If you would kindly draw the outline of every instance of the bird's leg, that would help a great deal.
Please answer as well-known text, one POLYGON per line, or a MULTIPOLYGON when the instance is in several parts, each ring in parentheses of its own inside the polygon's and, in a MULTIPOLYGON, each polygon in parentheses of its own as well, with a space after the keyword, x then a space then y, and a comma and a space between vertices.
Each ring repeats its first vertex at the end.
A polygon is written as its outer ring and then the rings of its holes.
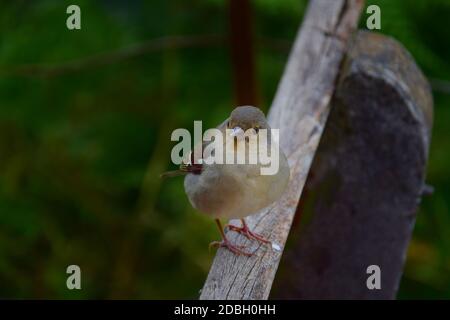
POLYGON ((244 218, 241 219, 242 223, 242 227, 238 227, 230 224, 226 225, 230 230, 240 233, 247 237, 249 239, 254 239, 260 242, 262 242, 266 244, 270 244, 271 242, 260 235, 251 231, 248 226, 244 218))
POLYGON ((224 232, 220 221, 219 219, 215 219, 217 225, 220 231, 222 237, 222 241, 214 241, 210 243, 209 247, 224 247, 231 251, 232 252, 238 255, 252 256, 253 254, 240 250, 245 246, 239 246, 231 244, 224 232))

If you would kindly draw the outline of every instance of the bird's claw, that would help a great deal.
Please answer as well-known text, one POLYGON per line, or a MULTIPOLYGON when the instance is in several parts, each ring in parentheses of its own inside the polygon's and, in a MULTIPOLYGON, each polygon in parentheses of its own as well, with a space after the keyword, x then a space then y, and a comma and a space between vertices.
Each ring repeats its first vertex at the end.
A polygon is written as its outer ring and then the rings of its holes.
POLYGON ((266 244, 271 244, 271 241, 268 240, 263 237, 259 234, 252 232, 246 225, 242 227, 235 226, 235 225, 228 224, 224 227, 228 228, 228 229, 239 233, 242 234, 249 239, 253 239, 263 243, 266 244))
POLYGON ((209 249, 211 249, 211 247, 217 247, 215 248, 222 247, 226 248, 229 250, 234 253, 238 255, 242 255, 250 257, 254 254, 246 252, 240 249, 245 247, 246 246, 238 245, 240 246, 231 244, 228 240, 223 240, 221 241, 214 241, 209 244, 209 249))

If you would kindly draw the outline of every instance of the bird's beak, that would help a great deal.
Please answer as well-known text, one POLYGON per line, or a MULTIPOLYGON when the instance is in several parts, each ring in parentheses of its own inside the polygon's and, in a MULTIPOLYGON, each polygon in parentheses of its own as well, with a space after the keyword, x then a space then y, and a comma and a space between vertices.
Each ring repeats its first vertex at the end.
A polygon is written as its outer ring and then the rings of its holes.
POLYGON ((243 133, 244 133, 243 129, 237 126, 238 127, 234 127, 231 132, 230 135, 230 136, 234 137, 239 135, 243 133))

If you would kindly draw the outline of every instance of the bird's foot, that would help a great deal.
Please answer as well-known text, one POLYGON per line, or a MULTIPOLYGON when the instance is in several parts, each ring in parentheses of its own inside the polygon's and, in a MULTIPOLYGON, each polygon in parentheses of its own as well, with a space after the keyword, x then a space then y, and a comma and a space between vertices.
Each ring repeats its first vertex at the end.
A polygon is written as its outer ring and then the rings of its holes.
POLYGON ((241 227, 235 226, 236 225, 227 224, 226 227, 233 231, 237 232, 243 235, 249 239, 253 239, 263 243, 266 244, 271 244, 271 241, 268 240, 259 234, 253 232, 248 228, 247 224, 245 224, 241 227))
POLYGON ((230 243, 227 239, 223 239, 222 241, 214 241, 209 244, 209 248, 214 247, 219 248, 217 247, 222 247, 226 248, 232 252, 238 255, 242 255, 247 256, 249 257, 253 255, 253 254, 242 250, 240 250, 246 246, 236 245, 234 245, 230 243))

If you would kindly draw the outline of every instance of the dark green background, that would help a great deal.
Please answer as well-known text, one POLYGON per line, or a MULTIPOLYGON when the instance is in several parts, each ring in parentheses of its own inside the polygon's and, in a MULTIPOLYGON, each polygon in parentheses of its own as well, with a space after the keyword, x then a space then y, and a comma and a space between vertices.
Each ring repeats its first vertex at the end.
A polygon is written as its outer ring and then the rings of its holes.
MULTIPOLYGON (((227 3, 219 0, 86 1, 23 0, 0 3, 0 298, 196 298, 208 271, 214 254, 208 251, 208 243, 218 237, 214 222, 191 209, 183 190, 181 178, 162 182, 158 177, 160 172, 175 167, 170 164, 171 130, 180 127, 192 129, 194 120, 204 120, 204 127, 216 126, 234 107, 231 61, 228 48, 224 45, 192 46, 185 48, 165 48, 106 64, 97 63, 51 74, 51 68, 72 60, 82 61, 98 53, 113 54, 119 50, 170 35, 226 35, 228 31, 227 3), (68 31, 65 25, 67 5, 77 3, 82 9, 82 31, 68 31), (69 291, 66 287, 66 266, 77 263, 82 269, 82 290, 69 291)), ((423 199, 399 292, 399 298, 450 298, 450 151, 449 147, 450 93, 450 0, 402 1, 404 0, 368 1, 380 5, 382 14, 382 33, 394 36, 409 50, 434 86, 435 116, 427 182, 435 187, 434 195, 423 199)), ((306 5, 306 1, 286 0, 254 0, 253 4, 256 45, 257 78, 260 89, 262 110, 269 107, 306 5)), ((362 29, 368 15, 363 13, 361 21, 362 29)))

